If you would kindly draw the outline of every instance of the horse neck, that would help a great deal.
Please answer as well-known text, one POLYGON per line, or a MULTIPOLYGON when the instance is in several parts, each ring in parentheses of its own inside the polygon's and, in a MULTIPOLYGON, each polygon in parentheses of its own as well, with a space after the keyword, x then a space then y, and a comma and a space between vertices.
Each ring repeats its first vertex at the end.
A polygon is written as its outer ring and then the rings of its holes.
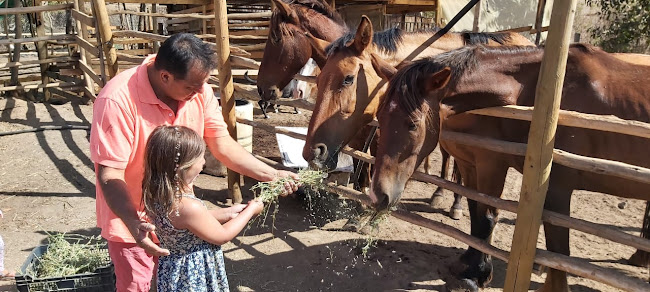
POLYGON ((302 12, 299 16, 301 22, 301 26, 309 33, 318 38, 331 42, 343 36, 349 30, 347 26, 325 15, 310 9, 302 7, 301 12, 302 12))

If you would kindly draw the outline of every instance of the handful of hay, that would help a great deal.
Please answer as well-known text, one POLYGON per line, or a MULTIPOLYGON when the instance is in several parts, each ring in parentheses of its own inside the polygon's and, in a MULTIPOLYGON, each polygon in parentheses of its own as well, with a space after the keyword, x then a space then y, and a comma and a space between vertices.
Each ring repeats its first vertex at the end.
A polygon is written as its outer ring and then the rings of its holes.
MULTIPOLYGON (((272 225, 272 229, 275 225, 275 216, 279 210, 279 196, 285 191, 284 184, 289 181, 294 181, 294 179, 290 177, 282 177, 269 182, 259 182, 250 189, 255 193, 255 197, 265 203, 264 209, 260 215, 250 222, 252 223, 261 220, 258 225, 265 226, 272 205, 274 206, 273 211, 271 214, 273 222, 272 225)), ((304 169, 299 171, 298 170, 299 179, 296 183, 304 187, 308 187, 314 191, 323 187, 323 179, 326 172, 315 170, 304 169)))
POLYGON ((50 234, 47 239, 48 243, 47 251, 37 260, 38 264, 29 267, 26 273, 35 278, 43 278, 69 276, 82 273, 93 272, 99 268, 107 265, 111 261, 105 245, 100 243, 101 237, 97 236, 68 235, 64 234, 50 234))

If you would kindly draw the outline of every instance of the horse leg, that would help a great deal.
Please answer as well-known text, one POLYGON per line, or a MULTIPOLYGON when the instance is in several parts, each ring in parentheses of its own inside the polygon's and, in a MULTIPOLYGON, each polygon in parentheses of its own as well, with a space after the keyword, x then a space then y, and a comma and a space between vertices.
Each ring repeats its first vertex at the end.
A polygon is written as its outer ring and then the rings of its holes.
MULTIPOLYGON (((461 219, 463 215, 463 212, 461 204, 462 197, 460 194, 454 193, 454 201, 449 214, 450 218, 457 220, 461 219)), ((456 183, 461 183, 462 181, 462 176, 458 167, 457 164, 453 163, 452 181, 456 183)))
MULTIPOLYGON (((638 250, 628 259, 628 263, 635 266, 644 267, 650 267, 650 254, 647 252, 642 250, 638 250)), ((646 205, 641 233, 642 238, 650 239, 650 202, 646 202, 646 205)))
MULTIPOLYGON (((442 163, 440 175, 441 178, 446 179, 450 160, 450 156, 444 149, 440 148, 442 159, 442 163)), ((443 188, 438 186, 432 195, 430 205, 434 208, 439 208, 443 200, 443 188)), ((425 161, 429 161, 429 157, 427 157, 425 161)), ((430 173, 427 171, 428 175, 430 173)), ((426 164, 425 167, 426 169, 426 164)))
MULTIPOLYGON (((554 173, 558 173, 554 167, 551 173, 551 178, 545 204, 545 209, 566 215, 570 215, 570 206, 572 189, 568 188, 566 183, 562 182, 554 182, 554 173)), ((546 250, 566 255, 570 255, 569 240, 569 232, 568 228, 555 226, 544 222, 544 229, 546 240, 546 250)), ((545 283, 538 291, 549 292, 558 292, 569 291, 566 272, 548 268, 545 283)), ((559 173, 555 176, 561 176, 559 173)))
POLYGON ((300 114, 300 112, 297 107, 293 107, 294 111, 294 114, 300 114))
MULTIPOLYGON (((500 197, 503 189, 508 168, 506 164, 494 161, 485 161, 476 165, 475 170, 475 177, 468 176, 472 172, 463 171, 461 166, 462 175, 467 186, 494 197, 500 197)), ((464 283, 474 283, 462 289, 467 289, 474 290, 478 287, 485 287, 492 279, 492 260, 490 256, 479 251, 473 248, 469 248, 461 257, 461 261, 469 266, 460 274, 464 283)), ((489 242, 491 241, 492 233, 497 221, 498 209, 472 200, 468 200, 470 212, 471 226, 471 235, 489 242)))
POLYGON ((268 119, 269 117, 266 111, 269 105, 269 103, 268 102, 263 100, 259 100, 258 103, 263 114, 265 119, 268 119))

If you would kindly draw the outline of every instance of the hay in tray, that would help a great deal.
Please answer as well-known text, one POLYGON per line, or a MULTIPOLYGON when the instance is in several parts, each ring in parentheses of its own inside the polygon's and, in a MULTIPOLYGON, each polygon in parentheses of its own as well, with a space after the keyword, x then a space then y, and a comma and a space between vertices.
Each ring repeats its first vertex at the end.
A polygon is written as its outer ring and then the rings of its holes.
POLYGON ((48 242, 48 247, 46 252, 37 260, 38 264, 30 266, 26 272, 29 275, 35 278, 39 278, 60 277, 93 272, 99 268, 106 266, 110 263, 110 258, 107 250, 105 244, 101 242, 101 237, 97 236, 88 236, 60 233, 62 234, 49 234, 47 238, 48 242))
MULTIPOLYGON (((271 226, 273 231, 275 224, 275 219, 276 215, 279 210, 279 198, 285 190, 284 184, 289 181, 296 181, 290 177, 285 177, 283 178, 279 178, 269 182, 260 182, 253 186, 251 189, 255 194, 256 199, 259 199, 264 202, 264 209, 255 219, 251 220, 251 224, 249 226, 256 222, 261 226, 266 226, 266 221, 270 214, 272 218, 272 222, 271 226), (274 211, 270 211, 272 207, 274 211)), ((317 170, 304 169, 299 171, 298 170, 299 179, 296 183, 300 184, 307 192, 310 195, 309 189, 315 191, 314 193, 323 188, 323 180, 326 175, 325 172, 317 170)))

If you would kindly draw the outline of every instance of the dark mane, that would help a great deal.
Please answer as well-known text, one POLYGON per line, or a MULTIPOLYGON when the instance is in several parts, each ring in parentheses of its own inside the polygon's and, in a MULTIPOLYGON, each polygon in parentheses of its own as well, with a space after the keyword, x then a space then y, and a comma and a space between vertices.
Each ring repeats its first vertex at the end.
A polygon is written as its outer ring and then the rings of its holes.
MULTIPOLYGON (((381 50, 388 52, 394 52, 397 50, 397 46, 402 39, 404 33, 400 28, 396 27, 373 33, 373 43, 381 50)), ((326 49, 328 56, 334 53, 340 49, 346 47, 346 45, 349 41, 353 40, 355 36, 355 32, 350 32, 331 43, 326 49)))
POLYGON ((491 40, 500 44, 503 45, 511 40, 511 35, 508 33, 496 33, 474 32, 462 32, 461 35, 464 41, 464 45, 468 45, 487 44, 491 40))
MULTIPOLYGON (((346 26, 345 22, 339 14, 328 5, 321 0, 281 0, 290 5, 299 5, 305 7, 325 16, 342 26, 346 26)), ((288 28, 284 20, 284 15, 277 10, 273 10, 271 18, 271 24, 276 24, 270 26, 270 40, 274 43, 282 38, 282 36, 293 36, 293 31, 288 28)), ((301 16, 302 10, 297 8, 295 11, 301 16)))
POLYGON ((413 117, 418 117, 422 115, 421 109, 421 105, 426 96, 420 89, 426 77, 447 67, 451 68, 451 79, 448 86, 452 86, 467 72, 472 72, 479 64, 478 54, 493 54, 508 55, 532 52, 542 52, 541 48, 526 46, 519 47, 515 46, 509 47, 488 47, 480 45, 465 47, 454 50, 431 57, 425 58, 415 61, 398 71, 389 84, 383 106, 388 103, 390 98, 395 98, 399 106, 413 117))

